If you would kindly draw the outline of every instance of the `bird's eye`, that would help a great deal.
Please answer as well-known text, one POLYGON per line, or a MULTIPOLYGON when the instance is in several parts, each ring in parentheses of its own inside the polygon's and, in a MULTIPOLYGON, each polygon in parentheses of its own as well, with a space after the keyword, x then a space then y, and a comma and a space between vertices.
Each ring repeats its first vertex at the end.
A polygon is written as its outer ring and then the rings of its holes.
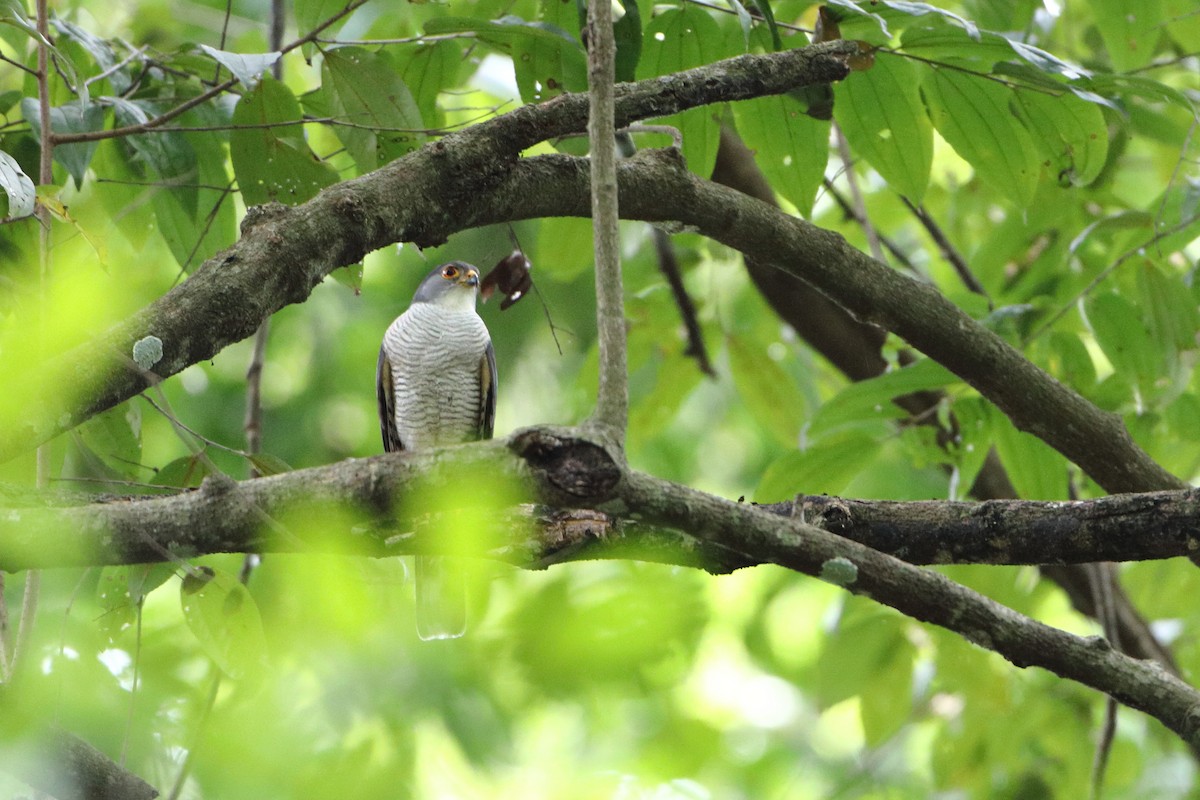
POLYGON ((459 273, 459 267, 452 265, 447 265, 442 271, 442 276, 447 279, 454 279, 458 277, 459 273))

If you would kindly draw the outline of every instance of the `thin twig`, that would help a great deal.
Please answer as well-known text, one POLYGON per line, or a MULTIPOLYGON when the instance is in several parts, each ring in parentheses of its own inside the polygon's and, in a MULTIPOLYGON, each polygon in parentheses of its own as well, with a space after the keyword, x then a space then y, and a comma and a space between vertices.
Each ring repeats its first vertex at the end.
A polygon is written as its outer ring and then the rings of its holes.
MULTIPOLYGON (((864 224, 863 220, 847 198, 839 191, 830 179, 824 178, 822 182, 824 188, 837 204, 845 216, 860 226, 864 224)), ((877 235, 880 242, 903 268, 916 275, 921 273, 901 246, 889 237, 881 233, 877 235)))
POLYGON ((969 290, 986 298, 988 302, 989 309, 993 307, 993 302, 987 291, 974 275, 963 257, 949 240, 942 229, 923 207, 913 204, 908 198, 901 196, 902 202, 914 215, 938 247, 943 256, 952 267, 969 290))
POLYGON ((857 219, 865 234, 870 252, 873 258, 883 263, 887 263, 883 253, 880 237, 866 210, 865 200, 853 169, 853 160, 848 143, 839 125, 835 122, 833 126, 835 139, 840 157, 844 167, 844 173, 857 219))
MULTIPOLYGON (((61 144, 96 141, 152 131, 192 109, 218 96, 238 84, 238 78, 231 78, 214 86, 207 91, 143 123, 107 130, 82 132, 71 134, 54 134, 53 138, 56 143, 61 144)), ((343 9, 318 25, 312 31, 278 50, 282 55, 316 39, 319 33, 365 4, 369 0, 350 0, 343 9)))
POLYGON ((694 304, 683 283, 678 262, 669 236, 659 228, 654 227, 652 233, 660 269, 667 281, 686 330, 687 342, 684 354, 695 358, 701 371, 711 377, 716 377, 706 347, 694 304))

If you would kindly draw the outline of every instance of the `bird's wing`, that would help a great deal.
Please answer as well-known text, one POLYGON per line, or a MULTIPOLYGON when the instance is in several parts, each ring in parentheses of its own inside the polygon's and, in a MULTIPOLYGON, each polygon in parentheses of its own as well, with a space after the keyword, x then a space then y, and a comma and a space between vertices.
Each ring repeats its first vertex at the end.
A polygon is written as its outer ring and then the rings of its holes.
POLYGON ((493 345, 489 340, 480 362, 480 402, 479 439, 489 439, 493 436, 496 402, 497 373, 493 345))
POLYGON ((395 413, 394 383, 392 373, 391 363, 386 350, 386 346, 381 346, 377 366, 377 400, 383 446, 386 452, 390 452, 403 450, 404 446, 396 426, 395 413))

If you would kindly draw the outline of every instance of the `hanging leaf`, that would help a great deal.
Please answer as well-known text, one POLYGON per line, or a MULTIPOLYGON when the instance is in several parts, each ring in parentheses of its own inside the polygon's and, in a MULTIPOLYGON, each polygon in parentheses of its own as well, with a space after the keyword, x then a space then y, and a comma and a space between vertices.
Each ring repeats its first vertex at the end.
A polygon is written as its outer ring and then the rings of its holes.
POLYGON ((230 135, 230 154, 239 188, 247 205, 256 205, 271 201, 293 204, 304 202, 312 197, 323 187, 338 181, 338 173, 313 154, 303 135, 300 106, 291 91, 282 83, 267 75, 253 91, 244 96, 238 103, 233 115, 234 128, 230 135))
POLYGON ((624 15, 613 24, 613 32, 616 49, 614 68, 616 82, 630 82, 635 80, 637 68, 641 56, 643 43, 642 22, 637 0, 624 0, 622 4, 625 11, 624 15))
MULTIPOLYGON (((97 103, 78 101, 51 108, 49 113, 51 130, 59 134, 74 134, 101 131, 104 127, 105 109, 97 103)), ((54 160, 63 166, 74 179, 76 188, 81 188, 83 180, 97 146, 97 142, 79 142, 57 145, 54 149, 54 160)), ((22 113, 32 129, 35 137, 40 136, 41 128, 38 99, 26 97, 21 102, 22 113)))
POLYGON ((1129 3, 1124 0, 1094 0, 1090 4, 1096 24, 1110 57, 1115 72, 1131 71, 1149 64, 1155 55, 1158 42, 1162 36, 1164 20, 1161 0, 1140 0, 1136 3, 1129 3))
POLYGON ((442 126, 444 116, 438 107, 438 97, 443 87, 454 85, 464 64, 461 45, 449 40, 442 40, 400 49, 396 54, 396 67, 404 83, 408 87, 419 110, 426 129, 436 129, 442 126))
POLYGON ((494 22, 456 17, 443 17, 430 20, 425 27, 426 33, 433 35, 469 31, 499 50, 508 53, 512 58, 516 80, 522 99, 528 103, 537 103, 569 91, 586 91, 586 58, 581 44, 562 29, 546 23, 530 22, 515 16, 505 16, 494 22))
POLYGON ((915 204, 921 204, 930 175, 933 149, 932 127, 921 100, 916 69, 910 61, 887 55, 878 59, 873 69, 852 74, 834 86, 838 122, 855 152, 863 156, 895 190, 915 204))
POLYGON ((331 112, 343 125, 334 125, 334 131, 354 159, 361 172, 367 172, 404 155, 420 146, 424 140, 422 115, 409 89, 399 75, 396 66, 385 52, 376 53, 357 47, 345 47, 326 53, 322 69, 323 86, 331 99, 331 112))
POLYGON ((266 642, 260 614, 255 601, 245 586, 232 576, 202 565, 184 577, 181 586, 181 603, 186 622, 207 654, 227 676, 234 679, 251 678, 262 674, 268 666, 266 642))
POLYGON ((982 180, 1023 208, 1029 205, 1035 192, 1040 165, 1029 133, 1009 109, 1012 91, 991 81, 947 67, 936 67, 928 70, 922 84, 922 91, 934 125, 956 152, 973 167, 982 180))
MULTIPOLYGON (((719 27, 706 11, 686 4, 682 9, 672 9, 652 19, 645 31, 645 40, 638 78, 650 78, 692 68, 719 59, 722 55, 722 35, 719 27)), ((678 128, 683 136, 683 154, 690 171, 700 175, 710 175, 715 161, 719 138, 719 127, 712 107, 700 107, 660 119, 657 123, 678 128)))
POLYGON ((756 153, 756 162, 776 192, 795 205, 803 217, 811 217, 813 204, 824 177, 828 157, 831 123, 808 116, 797 101, 785 94, 735 103, 732 107, 738 132, 745 144, 756 153))
POLYGON ((1060 185, 1088 185, 1098 177, 1106 162, 1108 147, 1108 133, 1103 114, 1095 104, 1087 102, 1072 94, 1053 95, 1031 90, 1014 92, 1015 107, 1032 135, 1033 143, 1050 168, 1060 185))
POLYGON ((727 340, 732 375, 739 396, 761 425, 771 432, 780 443, 790 446, 797 444, 801 425, 807 412, 805 400, 794 380, 780 364, 770 358, 765 348, 731 335, 727 340))

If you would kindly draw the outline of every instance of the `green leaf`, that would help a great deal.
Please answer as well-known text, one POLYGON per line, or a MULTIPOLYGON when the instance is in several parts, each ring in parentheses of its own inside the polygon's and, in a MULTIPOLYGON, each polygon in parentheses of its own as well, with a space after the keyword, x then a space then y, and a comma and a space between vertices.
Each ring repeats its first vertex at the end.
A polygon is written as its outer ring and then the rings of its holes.
POLYGON ((643 45, 642 22, 637 0, 623 0, 625 14, 613 24, 613 31, 616 48, 615 61, 615 82, 630 82, 636 79, 637 66, 640 60, 643 45))
POLYGON ((769 465, 754 492, 755 502, 774 502, 791 499, 798 494, 839 494, 878 454, 880 447, 878 437, 870 432, 850 429, 825 436, 805 449, 784 454, 769 465))
POLYGON ((443 116, 437 104, 439 94, 443 89, 454 85, 464 63, 461 49, 454 41, 442 40, 400 50, 397 54, 397 68, 405 84, 409 89, 419 110, 426 129, 434 129, 443 126, 443 116))
MULTIPOLYGON (((233 184, 226 170, 226 150, 222 137, 213 132, 189 132, 184 134, 184 145, 195 160, 195 171, 180 173, 178 183, 155 193, 151 202, 159 232, 182 268, 189 272, 236 238, 236 220, 233 200, 230 196, 233 184), (230 186, 229 192, 216 188, 230 186)), ((184 117, 184 124, 229 124, 215 114, 191 112, 184 117)))
MULTIPOLYGON (((337 14, 347 7, 348 0, 294 0, 293 7, 298 32, 302 35, 306 35, 312 31, 319 25, 337 14)), ((337 22, 324 30, 324 35, 332 37, 350 16, 346 15, 337 22)), ((303 53, 306 59, 311 59, 316 51, 316 46, 310 42, 302 46, 303 53)))
MULTIPOLYGON (((864 601, 848 598, 841 618, 825 640, 817 661, 815 694, 819 707, 826 709, 854 696, 864 697, 876 691, 876 675, 897 662, 908 662, 910 672, 914 649, 905 636, 903 622, 896 614, 872 607, 864 601)), ((899 675, 892 675, 893 680, 879 687, 883 691, 896 691, 899 675)), ((911 702, 911 685, 904 687, 903 696, 906 705, 911 702)))
POLYGON ((186 576, 181 585, 181 601, 184 618, 203 649, 226 675, 234 679, 251 678, 262 674, 268 666, 266 641, 259 611, 253 598, 245 586, 231 575, 202 566, 186 576))
MULTIPOLYGON (((687 5, 680 9, 671 9, 652 19, 646 28, 642 57, 638 70, 638 78, 651 78, 693 68, 719 59, 723 54, 723 36, 717 23, 702 9, 687 5)), ((656 123, 678 128, 683 136, 683 154, 690 171, 699 175, 711 175, 719 142, 719 128, 713 107, 701 107, 659 119, 656 123)))
POLYGON ((810 117, 796 100, 785 94, 735 103, 732 107, 739 135, 756 156, 756 162, 768 179, 773 189, 794 205, 805 218, 811 217, 813 204, 824 177, 828 156, 831 122, 810 117))
POLYGON ((252 454, 249 459, 260 476, 264 477, 286 473, 294 469, 282 459, 277 456, 266 453, 259 453, 257 454, 252 454))
POLYGON ((300 105, 285 84, 266 76, 253 91, 247 94, 239 101, 233 115, 234 130, 230 133, 230 154, 239 188, 247 205, 256 205, 271 201, 293 204, 304 202, 314 196, 320 189, 338 181, 337 173, 313 154, 304 137, 302 125, 297 124, 301 117, 300 105))
POLYGON ((587 79, 586 57, 581 44, 561 28, 541 22, 529 22, 516 16, 506 16, 495 22, 457 17, 441 17, 430 20, 425 27, 426 33, 433 35, 469 31, 476 33, 479 38, 496 48, 511 55, 519 91, 523 100, 528 103, 537 103, 566 92, 585 91, 587 79))
POLYGON ((851 73, 846 80, 834 85, 837 119, 852 148, 864 157, 895 190, 915 204, 920 204, 929 180, 933 150, 932 127, 921 100, 915 67, 907 60, 880 53, 871 70, 851 73))
POLYGON ((775 51, 783 50, 782 41, 774 15, 769 0, 751 0, 751 2, 761 15, 766 22, 770 33, 772 44, 775 51))
MULTIPOLYGON (((196 154, 184 134, 166 131, 148 133, 130 136, 124 139, 137 156, 150 167, 165 182, 193 174, 197 167, 196 154)), ((112 105, 116 126, 142 125, 158 113, 157 107, 145 101, 129 100, 119 97, 103 97, 102 101, 112 105)), ((172 191, 179 191, 184 203, 194 212, 198 190, 189 187, 172 187, 172 191)))
POLYGON ((362 172, 367 172, 404 155, 420 146, 424 139, 422 114, 391 58, 384 52, 375 53, 358 47, 345 47, 326 53, 322 69, 323 86, 330 95, 333 115, 349 125, 337 125, 334 129, 362 172))
POLYGON ((765 348, 732 335, 727 338, 731 371, 734 383, 743 402, 763 427, 770 431, 781 444, 792 446, 797 443, 802 422, 806 416, 806 403, 793 378, 767 354, 765 348))
POLYGON ((199 486, 209 473, 206 463, 198 456, 192 455, 178 458, 160 468, 151 482, 160 486, 179 488, 191 488, 199 486))
POLYGON ((806 431, 807 435, 815 439, 844 427, 869 422, 907 417, 908 412, 893 403, 894 399, 908 394, 940 388, 958 382, 958 378, 936 362, 926 359, 906 367, 892 370, 876 377, 850 384, 818 409, 806 431))
POLYGON ((1098 177, 1106 162, 1108 149, 1108 133, 1103 114, 1094 103, 1087 102, 1072 94, 1052 95, 1029 90, 1014 92, 1015 106, 1032 136, 1032 142, 1062 186, 1088 185, 1098 177))
MULTIPOLYGON (((73 134, 99 131, 104 128, 105 112, 103 107, 95 103, 78 101, 51 108, 49 112, 51 131, 61 134, 73 134)), ((97 145, 96 141, 83 143, 60 144, 54 148, 54 160, 63 166, 73 178, 77 188, 80 188, 97 145)), ((21 102, 22 113, 32 127, 35 137, 40 135, 39 101, 35 98, 24 98, 21 102)))
POLYGON ((78 428, 82 443, 94 454, 104 460, 106 466, 117 474, 136 478, 142 454, 141 427, 142 421, 140 407, 132 404, 123 404, 93 417, 78 428))
POLYGON ((1019 498, 1035 500, 1068 500, 1069 465, 1064 457, 1033 435, 1017 430, 1003 413, 992 407, 990 423, 994 445, 1019 498))
POLYGON ((1036 187, 1040 164, 1029 133, 1010 110, 1012 91, 989 80, 946 67, 936 67, 927 71, 922 90, 935 127, 960 156, 970 164, 983 181, 1008 198, 1019 208, 1025 208, 1031 203, 1036 187))
POLYGON ((247 90, 253 90, 262 75, 272 68, 281 56, 281 52, 274 52, 255 54, 241 54, 220 50, 201 44, 200 49, 231 72, 247 90))
POLYGON ((1123 72, 1130 71, 1149 64, 1155 55, 1157 44, 1163 33, 1162 27, 1164 22, 1161 0, 1140 0, 1134 4, 1123 0, 1094 0, 1090 4, 1096 24, 1110 57, 1114 71, 1123 72))
POLYGON ((22 170, 15 158, 0 150, 0 185, 7 197, 7 204, 2 215, 0 213, 0 221, 4 221, 26 217, 33 214, 35 206, 36 188, 33 182, 22 170))

